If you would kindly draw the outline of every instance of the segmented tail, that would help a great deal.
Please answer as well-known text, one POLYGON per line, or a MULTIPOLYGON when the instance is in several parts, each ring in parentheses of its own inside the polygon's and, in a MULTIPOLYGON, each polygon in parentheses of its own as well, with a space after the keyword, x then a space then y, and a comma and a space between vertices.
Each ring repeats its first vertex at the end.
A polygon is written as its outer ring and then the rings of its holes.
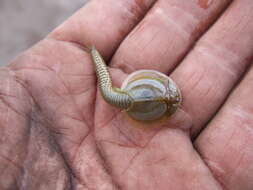
POLYGON ((110 104, 116 107, 124 109, 127 109, 131 107, 133 101, 130 95, 126 92, 118 88, 114 87, 113 87, 111 78, 106 65, 102 57, 93 45, 91 48, 91 53, 96 72, 97 77, 101 93, 104 99, 110 104))

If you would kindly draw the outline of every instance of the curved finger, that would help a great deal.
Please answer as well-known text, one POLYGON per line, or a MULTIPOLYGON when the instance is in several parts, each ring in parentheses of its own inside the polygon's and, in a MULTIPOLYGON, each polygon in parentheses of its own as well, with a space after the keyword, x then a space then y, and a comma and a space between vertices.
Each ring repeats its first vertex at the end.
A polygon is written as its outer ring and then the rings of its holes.
POLYGON ((203 158, 209 166, 213 173, 226 189, 235 190, 249 190, 253 189, 253 169, 252 165, 253 159, 253 106, 252 98, 253 86, 253 66, 251 70, 232 94, 227 101, 225 105, 199 137, 196 139, 195 145, 203 158))
POLYGON ((204 31, 206 31, 212 22, 216 20, 222 10, 226 7, 230 0, 214 1, 204 9, 197 1, 171 0, 161 0, 156 3, 145 17, 126 38, 120 46, 112 60, 111 66, 121 69, 128 73, 140 69, 151 69, 158 70, 162 72, 167 72, 173 68, 184 56, 194 43, 198 37, 202 35, 204 31))
POLYGON ((98 0, 92 0, 85 6, 65 22, 53 31, 49 36, 50 37, 60 40, 72 42, 79 44, 82 46, 88 46, 95 45, 106 59, 110 57, 120 43, 124 38, 131 30, 142 18, 155 1, 156 0, 145 0, 141 1, 131 0, 106 0, 102 1, 98 0))
POLYGON ((192 132, 193 137, 198 134, 198 133, 213 115, 224 101, 228 94, 242 75, 250 62, 250 59, 253 55, 253 21, 252 23, 253 15, 253 2, 250 0, 244 0, 240 1, 234 1, 221 18, 214 25, 199 41, 194 48, 186 58, 179 66, 172 75, 173 78, 181 88, 183 96, 183 104, 184 108, 192 117, 194 125, 192 132))

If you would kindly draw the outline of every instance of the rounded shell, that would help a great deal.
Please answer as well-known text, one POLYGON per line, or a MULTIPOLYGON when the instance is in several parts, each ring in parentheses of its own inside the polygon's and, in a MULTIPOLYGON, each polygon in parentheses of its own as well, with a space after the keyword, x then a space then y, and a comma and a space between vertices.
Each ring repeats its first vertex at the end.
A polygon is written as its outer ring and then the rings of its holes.
POLYGON ((134 101, 131 107, 127 111, 128 115, 132 118, 136 120, 145 121, 151 121, 159 119, 165 116, 169 116, 174 113, 180 104, 182 99, 180 91, 174 82, 174 81, 164 74, 153 70, 139 70, 129 75, 122 85, 121 89, 128 92, 128 94, 132 97, 134 101))

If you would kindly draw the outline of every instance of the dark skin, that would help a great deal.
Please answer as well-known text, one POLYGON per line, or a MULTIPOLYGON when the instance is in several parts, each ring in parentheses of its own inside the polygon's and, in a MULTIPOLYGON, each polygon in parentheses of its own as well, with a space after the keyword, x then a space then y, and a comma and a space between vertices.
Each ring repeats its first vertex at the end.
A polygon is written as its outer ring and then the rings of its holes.
POLYGON ((93 0, 50 34, 43 40, 27 51, 23 53, 0 71, 0 110, 0 190, 20 189, 31 190, 36 189, 59 190, 66 189, 85 190, 91 189, 168 190, 204 190, 253 190, 253 185, 253 127, 253 104, 252 99, 253 85, 253 68, 251 67, 253 51, 253 0, 213 0, 209 5, 207 1, 161 0, 107 0, 103 1, 93 0), (83 47, 94 44, 106 60, 115 85, 119 86, 129 73, 139 69, 154 69, 170 75, 182 91, 183 97, 183 109, 191 118, 190 128, 185 129, 183 124, 176 127, 169 124, 161 129, 144 130, 135 127, 127 121, 121 111, 105 103, 97 89, 96 78, 89 53, 83 47))

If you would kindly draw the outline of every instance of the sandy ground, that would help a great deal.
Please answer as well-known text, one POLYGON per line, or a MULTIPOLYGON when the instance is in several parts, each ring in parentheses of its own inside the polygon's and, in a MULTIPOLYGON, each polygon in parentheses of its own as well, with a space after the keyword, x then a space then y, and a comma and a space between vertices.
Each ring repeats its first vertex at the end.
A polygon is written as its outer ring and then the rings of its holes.
POLYGON ((71 15, 77 10, 83 6, 88 0, 0 0, 0 65, 5 65, 12 59, 20 52, 30 47, 45 36, 58 25, 71 15))

